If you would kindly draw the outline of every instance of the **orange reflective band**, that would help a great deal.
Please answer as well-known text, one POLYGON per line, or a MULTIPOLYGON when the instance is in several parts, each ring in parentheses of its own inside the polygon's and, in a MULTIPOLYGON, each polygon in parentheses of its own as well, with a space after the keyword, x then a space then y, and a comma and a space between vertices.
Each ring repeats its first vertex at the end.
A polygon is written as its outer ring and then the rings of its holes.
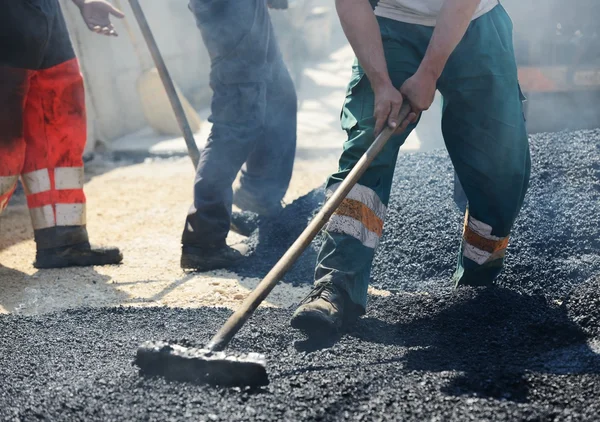
POLYGON ((465 242, 480 250, 484 251, 488 253, 493 254, 499 251, 506 249, 508 245, 509 239, 508 237, 502 238, 498 240, 494 240, 486 238, 480 235, 473 230, 466 224, 463 235, 465 242))
POLYGON ((507 246, 509 241, 509 237, 499 237, 492 235, 492 227, 489 225, 470 216, 467 210, 465 218, 463 233, 463 256, 481 265, 500 259, 504 258, 507 246))
POLYGON ((363 226, 368 230, 374 233, 379 237, 381 237, 383 230, 383 220, 376 215, 372 210, 362 203, 356 200, 346 198, 342 202, 334 214, 337 215, 350 217, 362 223, 363 226))

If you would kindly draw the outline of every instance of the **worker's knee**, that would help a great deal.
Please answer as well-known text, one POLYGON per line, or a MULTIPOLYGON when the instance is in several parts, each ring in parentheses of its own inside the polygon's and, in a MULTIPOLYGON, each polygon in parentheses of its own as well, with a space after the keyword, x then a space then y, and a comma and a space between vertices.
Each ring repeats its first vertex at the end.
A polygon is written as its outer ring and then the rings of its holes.
POLYGON ((457 168, 461 184, 467 197, 469 211, 472 216, 493 228, 491 234, 495 236, 507 236, 511 229, 522 207, 529 180, 529 163, 528 155, 521 159, 500 163, 494 162, 491 168, 473 173, 462 167, 457 168))

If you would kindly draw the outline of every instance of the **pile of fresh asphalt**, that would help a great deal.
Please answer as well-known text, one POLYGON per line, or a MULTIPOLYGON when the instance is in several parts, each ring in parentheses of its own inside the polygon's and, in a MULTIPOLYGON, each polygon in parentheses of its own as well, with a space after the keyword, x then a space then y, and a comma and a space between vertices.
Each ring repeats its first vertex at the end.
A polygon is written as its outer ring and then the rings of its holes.
MULTIPOLYGON (((176 340, 205 345, 231 312, 216 308, 187 309, 145 308, 83 309, 33 317, 0 315, 0 420, 161 420, 476 420, 597 421, 600 414, 600 274, 598 261, 600 216, 600 131, 538 135, 532 138, 533 174, 528 200, 516 226, 502 283, 509 287, 449 289, 449 280, 458 246, 461 218, 452 201, 452 168, 444 154, 420 154, 401 156, 384 236, 373 271, 374 284, 394 290, 393 296, 371 298, 367 313, 335 343, 312 344, 288 327, 292 309, 260 308, 229 346, 237 352, 259 352, 267 355, 271 385, 264 390, 244 391, 140 377, 132 362, 139 344, 147 340, 176 340)), ((288 206, 281 217, 288 219, 265 224, 249 239, 256 249, 246 275, 263 276, 299 233, 324 197, 320 190, 288 206)), ((315 251, 314 246, 288 277, 287 281, 311 282, 315 251)))
MULTIPOLYGON (((543 293, 563 297, 575 285, 600 272, 600 130, 588 131, 538 134, 531 137, 532 173, 529 189, 523 209, 516 222, 507 255, 506 267, 498 284, 529 293, 543 293)), ((452 289, 450 279, 455 268, 464 217, 453 201, 453 168, 445 150, 432 153, 401 154, 396 170, 382 239, 375 257, 372 272, 372 286, 395 291, 434 292, 441 288, 452 289)), ((256 251, 236 272, 244 276, 263 277, 302 231, 324 201, 324 189, 320 188, 288 205, 278 219, 263 221, 247 242, 256 251)), ((283 280, 295 283, 312 283, 317 252, 321 240, 319 236, 283 280)))
POLYGON ((229 310, 214 308, 189 309, 125 308, 77 310, 36 317, 1 316, 0 325, 0 420, 104 421, 117 420, 278 420, 493 420, 497 421, 534 420, 596 420, 600 412, 600 342, 589 335, 600 330, 598 299, 600 280, 579 285, 575 298, 560 305, 541 296, 522 295, 504 288, 482 289, 465 288, 453 293, 403 294, 374 298, 367 314, 333 347, 309 344, 288 328, 291 309, 260 309, 230 345, 234 351, 266 353, 271 384, 264 390, 244 391, 141 377, 131 363, 139 343, 149 339, 192 339, 204 345, 229 314, 229 310), (597 306, 591 314, 589 305, 597 306))

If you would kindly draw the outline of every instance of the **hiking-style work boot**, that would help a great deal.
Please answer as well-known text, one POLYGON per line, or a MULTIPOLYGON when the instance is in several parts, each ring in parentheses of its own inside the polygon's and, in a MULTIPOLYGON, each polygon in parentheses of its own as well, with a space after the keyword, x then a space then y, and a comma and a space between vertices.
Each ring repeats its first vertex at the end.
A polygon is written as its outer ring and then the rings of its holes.
POLYGON ((296 329, 302 330, 310 336, 323 334, 324 335, 338 332, 344 324, 346 315, 345 317, 344 313, 350 302, 345 293, 332 283, 328 282, 316 285, 303 301, 293 315, 291 321, 291 326, 296 329))
POLYGON ((220 246, 211 246, 203 248, 188 246, 183 245, 180 264, 182 269, 187 270, 192 270, 201 272, 219 269, 227 268, 233 265, 245 256, 237 249, 229 246, 225 244, 220 246))
POLYGON ((60 268, 78 266, 98 266, 120 264, 124 257, 118 248, 92 248, 88 242, 80 244, 63 247, 44 249, 37 250, 34 267, 39 269, 60 268))

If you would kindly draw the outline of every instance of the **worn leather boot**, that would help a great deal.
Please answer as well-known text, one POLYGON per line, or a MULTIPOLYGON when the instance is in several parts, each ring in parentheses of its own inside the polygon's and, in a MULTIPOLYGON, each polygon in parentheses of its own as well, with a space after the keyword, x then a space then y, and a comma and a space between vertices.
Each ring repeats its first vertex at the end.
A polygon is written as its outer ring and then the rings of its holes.
POLYGON ((302 330, 310 336, 327 335, 336 333, 340 330, 351 315, 344 315, 352 308, 345 292, 335 286, 333 283, 328 282, 317 285, 300 304, 291 319, 291 326, 296 329, 302 330))
POLYGON ((228 268, 236 263, 244 257, 239 247, 231 247, 225 244, 212 246, 202 247, 183 246, 180 264, 182 269, 203 272, 218 269, 228 268))
POLYGON ((79 244, 62 247, 43 249, 38 250, 36 254, 36 259, 34 263, 34 267, 39 269, 60 268, 78 266, 91 266, 112 265, 122 263, 123 256, 118 248, 92 248, 89 243, 85 242, 79 244))

